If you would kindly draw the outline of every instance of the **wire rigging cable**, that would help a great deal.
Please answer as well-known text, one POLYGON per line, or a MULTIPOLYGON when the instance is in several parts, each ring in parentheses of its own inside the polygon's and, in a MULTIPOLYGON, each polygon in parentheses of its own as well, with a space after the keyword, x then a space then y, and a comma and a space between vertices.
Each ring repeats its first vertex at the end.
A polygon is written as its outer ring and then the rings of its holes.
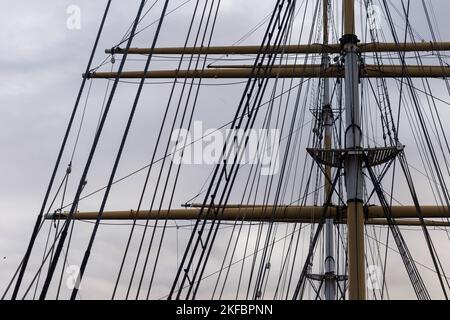
MULTIPOLYGON (((133 283, 135 272, 136 272, 139 260, 144 243, 148 222, 148 219, 145 224, 145 228, 140 241, 134 264, 125 299, 128 298, 133 283)), ((154 149, 152 159, 152 164, 156 154, 156 153, 160 144, 161 135, 165 125, 166 119, 172 100, 174 94, 175 86, 177 83, 177 79, 175 79, 172 86, 163 119, 158 136, 157 142, 154 149)), ((147 173, 139 201, 138 207, 138 211, 140 210, 144 197, 149 179, 153 167, 152 165, 148 167, 147 173)), ((185 47, 186 47, 191 35, 194 24, 197 11, 199 7, 199 1, 197 0, 192 17, 185 42, 185 47)), ((135 220, 128 239, 126 250, 123 257, 120 271, 116 283, 116 288, 118 283, 127 254, 134 232, 135 220)), ((163 168, 167 157, 163 157, 162 162, 161 169, 158 175, 157 186, 154 192, 150 209, 152 209, 154 204, 156 195, 163 171, 163 168)), ((175 128, 177 117, 179 113, 179 109, 181 105, 182 94, 177 105, 174 118, 173 118, 171 130, 175 128)), ((150 250, 156 228, 158 221, 156 221, 153 227, 152 237, 148 250, 150 250)), ((182 92, 183 94, 187 83, 187 78, 184 78, 182 92)), ((195 42, 197 43, 201 28, 201 23, 200 23, 195 42)), ((163 153, 167 155, 169 144, 169 140, 166 145, 166 151, 163 153)), ((203 21, 204 13, 206 9, 206 4, 205 4, 202 15, 201 21, 203 21)), ((189 69, 193 60, 193 55, 190 56, 189 69)), ((138 297, 142 280, 140 282, 136 297, 138 297)), ((182 58, 180 58, 179 66, 181 66, 182 58)), ((148 260, 148 255, 145 260, 145 265, 148 260)), ((115 287, 113 297, 116 291, 115 287)), ((187 103, 185 109, 187 108, 187 103)))

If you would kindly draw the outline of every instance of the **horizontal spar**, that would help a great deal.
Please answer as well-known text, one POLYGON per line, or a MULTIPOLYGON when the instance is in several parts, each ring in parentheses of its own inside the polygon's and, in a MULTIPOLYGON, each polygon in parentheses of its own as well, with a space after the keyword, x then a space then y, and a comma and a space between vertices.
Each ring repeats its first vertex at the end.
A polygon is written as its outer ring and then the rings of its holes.
MULTIPOLYGON (((319 222, 323 215, 324 207, 314 206, 284 206, 273 207, 253 206, 255 207, 231 205, 223 210, 221 214, 221 220, 226 221, 233 221, 237 220, 250 221, 262 221, 315 223, 319 222)), ((137 212, 132 210, 128 211, 105 211, 102 216, 102 220, 154 220, 159 219, 180 220, 190 220, 197 219, 201 208, 195 208, 184 209, 141 211, 137 212)), ((396 206, 391 208, 392 216, 397 219, 397 223, 400 225, 421 226, 415 206, 396 206)), ((378 206, 370 206, 365 208, 367 218, 366 224, 387 225, 384 213, 383 208, 378 206)), ((450 215, 446 207, 436 206, 422 206, 421 211, 423 218, 446 218, 450 215)), ((346 219, 346 212, 344 208, 329 207, 327 211, 326 217, 330 217, 335 219, 337 223, 345 223, 346 219)), ((77 212, 74 218, 78 220, 93 220, 97 218, 99 212, 77 212)), ((50 214, 45 217, 48 219, 66 219, 69 213, 60 213, 56 214, 50 214)), ((449 222, 433 221, 426 220, 426 224, 432 226, 450 226, 449 222)))
MULTIPOLYGON (((223 68, 200 70, 162 70, 148 71, 145 75, 143 71, 126 71, 121 73, 120 78, 130 79, 151 78, 157 79, 168 78, 204 78, 202 79, 247 78, 255 77, 262 78, 339 78, 344 77, 344 70, 336 66, 332 66, 327 68, 323 68, 319 65, 293 66, 275 66, 271 68, 263 68, 253 71, 251 67, 231 68, 223 68)), ((450 67, 432 66, 408 66, 404 68, 401 66, 384 66, 366 65, 361 68, 360 76, 364 78, 398 78, 402 77, 423 78, 444 78, 450 75, 450 67)), ((118 72, 94 72, 82 76, 87 76, 87 78, 103 78, 110 79, 119 76, 118 72)))
MULTIPOLYGON (((167 55, 190 54, 225 55, 250 54, 258 54, 261 50, 261 46, 253 46, 222 46, 200 47, 186 47, 188 48, 178 47, 155 48, 153 54, 167 55)), ((450 42, 420 42, 418 43, 404 43, 400 44, 390 43, 361 43, 358 46, 360 52, 399 52, 428 51, 450 51, 450 42)), ((268 52, 275 53, 302 54, 340 53, 342 46, 339 44, 324 45, 322 44, 313 44, 309 45, 289 45, 277 47, 269 47, 268 52)), ((128 54, 148 54, 152 51, 150 48, 130 48, 128 54)), ((105 49, 106 54, 122 54, 126 51, 121 48, 105 49)))

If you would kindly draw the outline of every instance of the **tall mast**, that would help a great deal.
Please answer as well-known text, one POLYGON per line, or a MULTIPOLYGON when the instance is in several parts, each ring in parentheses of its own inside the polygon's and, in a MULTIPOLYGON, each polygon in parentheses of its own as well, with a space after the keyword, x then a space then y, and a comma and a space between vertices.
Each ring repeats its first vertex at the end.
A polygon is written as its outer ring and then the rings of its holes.
POLYGON ((345 117, 346 121, 345 140, 345 147, 347 151, 347 156, 344 161, 345 180, 347 195, 348 260, 349 288, 349 300, 362 300, 366 299, 365 276, 364 225, 362 161, 356 150, 361 149, 361 141, 362 136, 360 116, 359 85, 359 71, 360 65, 357 50, 358 39, 355 33, 354 0, 343 0, 344 26, 344 34, 341 41, 343 47, 345 63, 345 117))
MULTIPOLYGON (((332 217, 325 220, 325 264, 324 268, 325 274, 324 292, 325 300, 336 300, 336 283, 335 264, 334 247, 333 230, 334 222, 332 217)), ((322 109, 324 128, 324 135, 323 148, 330 151, 332 142, 332 125, 333 119, 332 110, 330 104, 330 91, 329 78, 324 78, 323 81, 324 86, 323 89, 322 109)), ((328 8, 329 0, 323 0, 323 43, 325 47, 328 43, 328 8)), ((325 176, 324 201, 329 198, 330 193, 332 192, 331 177, 331 165, 325 165, 325 176)), ((330 66, 329 54, 325 52, 322 56, 322 63, 325 70, 330 66)))

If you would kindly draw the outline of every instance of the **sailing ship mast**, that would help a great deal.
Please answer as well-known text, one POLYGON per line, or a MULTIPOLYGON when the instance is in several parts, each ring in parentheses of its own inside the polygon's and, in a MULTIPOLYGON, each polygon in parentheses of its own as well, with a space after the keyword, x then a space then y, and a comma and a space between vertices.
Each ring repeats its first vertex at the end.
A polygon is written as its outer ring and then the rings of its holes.
MULTIPOLYGON (((337 283, 347 278, 337 274, 335 253, 334 228, 337 224, 347 224, 348 264, 348 297, 352 300, 366 300, 365 239, 364 228, 366 224, 387 225, 392 228, 395 220, 395 225, 420 226, 449 226, 448 222, 432 221, 427 218, 448 218, 448 208, 444 206, 381 206, 365 206, 363 193, 365 181, 363 175, 363 169, 368 171, 373 183, 378 184, 372 173, 373 167, 392 161, 403 153, 403 147, 397 140, 395 145, 379 148, 365 148, 362 139, 360 88, 360 78, 392 78, 406 76, 413 78, 431 77, 444 78, 450 73, 450 66, 391 66, 367 65, 361 61, 360 53, 371 52, 450 51, 450 43, 360 43, 355 28, 355 0, 343 0, 343 33, 339 44, 329 44, 329 0, 322 0, 323 26, 323 45, 293 45, 266 47, 267 51, 273 54, 288 53, 300 54, 313 53, 321 55, 322 61, 320 65, 288 65, 262 66, 256 70, 247 65, 225 66, 215 66, 206 70, 167 70, 145 71, 91 72, 84 73, 84 79, 134 78, 138 79, 155 78, 250 78, 287 78, 298 77, 323 79, 321 115, 324 135, 322 148, 308 148, 308 152, 315 161, 324 168, 324 206, 266 206, 224 205, 221 209, 221 220, 267 221, 282 222, 315 222, 323 226, 325 254, 324 275, 309 275, 312 279, 324 281, 324 299, 337 300, 337 283), (343 78, 345 86, 345 146, 341 149, 333 148, 332 141, 333 111, 331 107, 330 78, 343 78), (342 170, 345 177, 346 206, 332 205, 333 195, 336 191, 336 182, 342 170), (339 54, 344 67, 330 64, 330 54, 339 54), (416 220, 420 211, 420 220, 416 220)), ((261 48, 257 46, 235 46, 228 47, 154 48, 113 48, 105 51, 110 54, 124 55, 143 54, 193 54, 197 55, 230 54, 257 54, 261 48)), ((101 211, 101 220, 153 220, 162 216, 175 220, 197 220, 205 205, 192 203, 188 209, 126 211, 101 211)), ((94 220, 99 218, 99 212, 80 212, 72 216, 63 212, 47 214, 46 219, 73 219, 94 220)))
MULTIPOLYGON (((361 108, 359 98, 360 77, 400 77, 405 73, 404 66, 375 66, 361 65, 359 52, 384 52, 450 50, 450 43, 379 43, 359 44, 358 37, 355 33, 355 15, 354 0, 343 0, 343 15, 344 29, 340 45, 328 45, 328 0, 323 0, 323 45, 300 45, 286 46, 282 49, 284 53, 311 53, 322 54, 322 65, 275 66, 270 70, 264 70, 265 77, 318 77, 324 79, 323 107, 324 123, 324 144, 322 150, 308 150, 317 161, 325 165, 325 199, 332 197, 332 187, 331 166, 341 166, 337 161, 343 161, 344 173, 346 180, 347 205, 345 209, 348 237, 348 264, 349 300, 364 300, 366 295, 365 250, 364 226, 366 218, 363 202, 363 167, 364 159, 369 157, 378 158, 376 163, 365 163, 369 166, 379 165, 390 160, 402 151, 402 146, 396 146, 386 149, 364 149, 362 145, 361 118, 361 108), (328 104, 329 96, 329 77, 343 77, 345 85, 345 113, 346 125, 345 150, 331 150, 331 128, 332 114, 328 104), (329 53, 340 53, 344 64, 344 71, 329 65, 329 53), (329 157, 335 158, 330 162, 329 157)), ((217 66, 214 70, 170 71, 152 71, 145 74, 141 72, 125 72, 120 75, 124 78, 138 78, 142 77, 153 78, 190 77, 215 78, 245 78, 251 76, 251 70, 246 66, 232 66, 227 68, 217 66)), ((333 236, 334 215, 329 213, 331 207, 326 209, 328 218, 325 223, 326 253, 325 271, 327 275, 324 288, 326 299, 336 299, 336 281, 337 277, 334 273, 333 236)), ((182 52, 196 54, 224 54, 257 53, 257 47, 231 47, 189 48, 157 48, 152 52, 163 54, 178 54, 182 52)), ((445 77, 450 71, 450 67, 432 66, 407 66, 406 74, 410 77, 445 77)), ((313 213, 318 217, 322 214, 316 208, 301 207, 290 215, 289 211, 283 211, 284 218, 296 217, 299 222, 299 217, 304 216, 306 221, 313 213)), ((416 207, 392 207, 391 212, 394 218, 409 217, 417 217, 416 207)), ((447 217, 447 209, 444 207, 422 207, 422 217, 447 217)), ((223 210, 229 211, 230 219, 243 218, 250 221, 250 216, 243 213, 241 208, 234 210, 230 207, 223 210)), ((92 78, 114 78, 118 73, 96 72, 85 76, 92 78)), ((178 212, 172 210, 168 214, 169 218, 189 219, 196 216, 184 210, 180 213, 183 217, 176 217, 178 212)), ((138 54, 149 53, 149 49, 133 48, 128 51, 129 54, 138 54)), ((105 52, 118 54, 123 53, 123 49, 115 48, 105 52)), ((367 218, 372 218, 370 211, 378 210, 382 212, 382 208, 369 208, 367 218)), ((415 225, 414 221, 396 221, 404 225, 415 225)), ((261 217, 262 212, 252 207, 256 217, 261 217)), ((116 212, 115 218, 123 218, 123 214, 116 212)), ((378 221, 378 223, 388 225, 388 221, 378 221)), ((425 222, 433 226, 433 221, 425 222)), ((91 218, 93 214, 83 215, 91 218)), ((133 213, 125 213, 128 217, 133 213)))

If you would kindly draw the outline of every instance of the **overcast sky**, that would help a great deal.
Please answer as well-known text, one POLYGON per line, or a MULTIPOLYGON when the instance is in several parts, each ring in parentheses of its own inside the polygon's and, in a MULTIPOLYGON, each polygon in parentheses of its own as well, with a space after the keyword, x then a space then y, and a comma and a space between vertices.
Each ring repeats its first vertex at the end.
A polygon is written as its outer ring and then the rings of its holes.
MULTIPOLYGON (((51 173, 65 128, 69 118, 106 1, 78 0, 14 1, 0 0, 2 19, 0 23, 0 35, 3 45, 0 51, 0 144, 2 149, 0 161, 0 289, 2 293, 23 255, 51 173), (81 12, 80 28, 70 28, 70 19, 74 8, 81 12)), ((120 177, 148 163, 171 85, 155 84, 145 87, 122 164, 116 176, 120 177)), ((94 249, 80 298, 109 298, 118 268, 129 226, 103 227, 94 249)), ((120 85, 102 141, 93 164, 92 173, 88 178, 87 191, 93 191, 105 184, 130 106, 137 86, 125 83, 120 85)), ((232 45, 262 20, 271 11, 274 1, 264 0, 222 0, 213 45, 232 45)), ((195 120, 202 120, 208 128, 216 128, 231 119, 243 88, 242 84, 224 86, 207 86, 200 95, 195 120)), ((75 186, 91 143, 108 81, 95 79, 86 112, 86 118, 74 162, 73 178, 69 186, 69 194, 75 186)), ((138 1, 114 1, 94 63, 98 65, 106 56, 103 51, 119 42, 136 14, 138 1)), ((164 296, 176 270, 176 259, 184 250, 183 241, 189 233, 189 228, 170 232, 170 240, 165 248, 172 259, 163 260, 153 299, 164 296)), ((193 8, 193 1, 168 16, 163 26, 158 46, 181 46, 193 8)), ((144 176, 140 174, 113 190, 106 209, 125 210, 135 208, 137 196, 144 176)), ((198 167, 184 170, 182 184, 175 197, 174 207, 194 196, 201 188, 212 167, 198 167)), ((405 272, 397 271, 403 267, 396 252, 392 252, 390 286, 393 297, 413 298, 405 272)), ((450 10, 450 4, 445 0, 433 1, 440 36, 444 41, 450 38, 450 31, 445 26, 450 10)), ((77 244, 69 258, 75 265, 82 255, 91 226, 78 223, 73 242, 77 244)), ((418 231, 412 231, 407 235, 413 243, 411 251, 416 259, 428 267, 432 266, 424 245, 417 240, 418 231)), ((418 2, 414 1, 413 9, 417 12, 415 30, 426 40, 432 40, 418 2)), ((449 272, 450 254, 445 250, 449 244, 445 232, 436 231, 436 241, 440 244, 444 268, 449 272)), ((155 27, 139 34, 132 47, 149 47, 155 27)), ((430 292, 440 299, 440 292, 432 272, 424 268, 419 268, 430 284, 430 292)), ((81 210, 98 210, 100 197, 92 197, 83 203, 81 210)), ((243 44, 260 44, 263 27, 244 40, 243 44)), ((449 102, 448 93, 442 83, 433 82, 436 86, 435 95, 449 102)), ((157 5, 140 25, 148 25, 156 19, 161 9, 157 5)), ((424 203, 433 203, 432 191, 420 190, 424 203)), ((126 69, 134 70, 142 66, 142 60, 127 63, 126 69)), ((449 117, 448 105, 438 104, 439 112, 449 117)), ((412 152, 410 162, 420 169, 420 159, 412 152)), ((42 248, 49 225, 45 225, 38 248, 42 248)), ((220 266, 220 259, 212 257, 211 270, 220 266)), ((185 1, 173 0, 168 8, 174 8, 185 1)), ((404 144, 413 143, 405 128, 404 144)), ((31 268, 38 266, 39 256, 31 262, 31 268)), ((407 203, 408 197, 400 192, 399 197, 407 203)), ((63 297, 71 291, 63 286, 63 297)), ((153 67, 168 66, 158 61, 153 67)), ((216 252, 219 258, 223 248, 218 248, 216 252)), ((61 166, 68 166, 67 156, 61 166)), ((312 16, 308 14, 306 22, 311 22, 312 16)), ((401 30, 402 21, 398 18, 397 22, 401 30)), ((68 144, 73 147, 73 136, 68 144)), ((123 283, 121 294, 127 287, 123 283)), ((391 242, 390 246, 395 249, 395 243, 391 242)))

